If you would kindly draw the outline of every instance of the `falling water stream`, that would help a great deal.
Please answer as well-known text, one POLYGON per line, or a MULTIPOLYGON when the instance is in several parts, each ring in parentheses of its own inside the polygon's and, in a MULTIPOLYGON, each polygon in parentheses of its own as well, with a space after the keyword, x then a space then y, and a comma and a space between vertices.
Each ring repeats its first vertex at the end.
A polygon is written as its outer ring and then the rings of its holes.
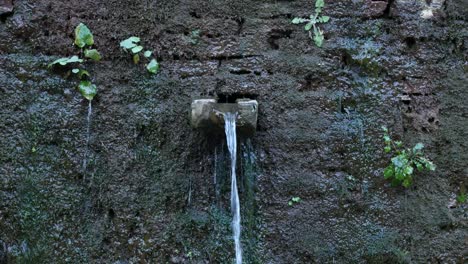
POLYGON ((231 209, 233 216, 232 224, 234 241, 235 242, 236 264, 242 264, 242 253, 240 241, 241 226, 240 225, 241 220, 240 215, 240 203, 238 193, 236 174, 236 153, 237 149, 236 134, 236 123, 237 113, 224 113, 225 126, 225 130, 228 147, 230 153, 231 159, 231 209))
POLYGON ((91 120, 92 110, 92 100, 89 100, 87 117, 87 121, 86 138, 86 143, 85 154, 83 160, 83 171, 84 175, 86 173, 88 156, 89 149, 90 133, 91 120))

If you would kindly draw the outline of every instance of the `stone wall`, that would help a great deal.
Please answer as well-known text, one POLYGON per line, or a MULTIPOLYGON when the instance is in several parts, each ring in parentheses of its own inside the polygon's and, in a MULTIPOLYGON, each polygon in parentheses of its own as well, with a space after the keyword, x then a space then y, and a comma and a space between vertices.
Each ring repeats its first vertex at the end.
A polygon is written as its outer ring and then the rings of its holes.
MULTIPOLYGON (((292 17, 308 17, 314 9, 314 1, 249 0, 79 1, 13 0, 13 11, 0 8, 0 190, 0 263, 230 263, 234 254, 230 228, 228 163, 222 137, 209 137, 190 128, 188 116, 192 99, 207 96, 224 96, 236 93, 255 97, 259 103, 257 134, 249 141, 243 142, 239 170, 243 225, 243 244, 246 263, 462 263, 466 257, 466 206, 455 202, 455 198, 467 184, 468 169, 467 49, 467 3, 462 0, 327 1, 322 13, 332 18, 322 26, 325 36, 323 48, 316 47, 301 25, 292 25, 292 17), (76 91, 76 80, 66 76, 66 70, 48 70, 47 64, 60 57, 76 54, 77 50, 73 45, 73 29, 82 21, 94 34, 96 47, 103 55, 102 62, 85 64, 99 90, 93 104, 89 153, 85 158, 87 101, 76 91), (420 141, 426 145, 426 154, 438 165, 435 172, 418 174, 412 188, 391 187, 381 173, 392 157, 383 153, 382 125, 409 147, 420 141), (141 37, 143 45, 153 51, 162 66, 158 75, 149 75, 142 65, 134 65, 129 55, 119 49, 119 42, 132 35, 141 37), (289 207, 288 202, 293 197, 301 197, 301 202, 289 207), (81 169, 84 157, 88 162, 87 171, 81 169), (199 38, 191 34, 194 30, 200 30, 199 38)), ((0 4, 7 7, 10 1, 4 0, 0 4)))

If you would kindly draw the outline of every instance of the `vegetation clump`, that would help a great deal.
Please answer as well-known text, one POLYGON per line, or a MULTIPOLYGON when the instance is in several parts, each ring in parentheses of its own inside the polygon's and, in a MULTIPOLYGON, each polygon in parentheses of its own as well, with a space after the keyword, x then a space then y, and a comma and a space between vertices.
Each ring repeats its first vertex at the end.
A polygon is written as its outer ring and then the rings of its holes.
MULTIPOLYGON (((132 56, 134 64, 138 64, 140 61, 141 57, 140 55, 144 48, 144 47, 139 44, 141 38, 133 36, 120 42, 120 47, 129 52, 133 55, 132 56)), ((147 50, 143 52, 143 57, 150 61, 146 64, 146 68, 150 73, 154 74, 158 72, 159 68, 159 64, 155 58, 151 58, 152 56, 152 52, 148 50, 147 50)))
POLYGON ((419 171, 427 170, 428 171, 434 171, 436 167, 431 160, 424 157, 422 150, 425 146, 421 143, 417 143, 411 150, 410 148, 404 149, 401 141, 393 141, 390 136, 386 127, 382 127, 384 134, 383 138, 385 142, 384 152, 388 153, 392 152, 396 155, 391 159, 391 163, 385 168, 384 173, 385 179, 391 180, 393 186, 403 185, 405 187, 409 187, 413 181, 413 175, 416 168, 419 171))
POLYGON ((292 20, 292 24, 299 24, 306 23, 304 29, 308 32, 310 37, 315 43, 317 47, 322 47, 324 39, 323 32, 317 24, 322 23, 327 23, 331 17, 327 16, 321 16, 322 9, 325 5, 324 0, 316 0, 315 5, 315 13, 310 15, 311 16, 307 19, 296 17, 292 20), (312 27, 314 36, 313 37, 311 31, 312 27))
MULTIPOLYGON (((93 35, 89 29, 85 24, 81 23, 75 28, 75 38, 74 45, 81 49, 80 56, 74 55, 69 58, 61 58, 56 60, 48 65, 49 69, 50 68, 56 65, 63 66, 70 64, 75 64, 84 62, 87 58, 93 61, 100 61, 102 57, 98 50, 90 48, 94 45, 94 39, 93 35)), ((93 99, 97 92, 96 85, 93 84, 90 79, 91 79, 90 75, 88 71, 80 67, 76 67, 71 70, 71 74, 76 74, 80 80, 78 87, 78 89, 85 98, 90 101, 93 99)))

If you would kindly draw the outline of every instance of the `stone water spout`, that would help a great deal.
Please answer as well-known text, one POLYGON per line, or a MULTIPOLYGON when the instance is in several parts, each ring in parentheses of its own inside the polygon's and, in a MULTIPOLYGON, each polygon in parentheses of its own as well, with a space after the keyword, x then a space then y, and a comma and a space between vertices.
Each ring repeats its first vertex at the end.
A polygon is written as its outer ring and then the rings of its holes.
POLYGON ((258 104, 256 100, 248 99, 238 99, 233 103, 218 103, 216 99, 199 99, 193 101, 191 107, 191 123, 194 128, 198 128, 213 132, 220 130, 225 130, 226 140, 231 158, 231 210, 233 218, 232 223, 233 238, 235 246, 235 264, 242 264, 241 229, 241 217, 240 202, 236 174, 237 144, 237 135, 248 136, 255 134, 258 110, 258 104))
POLYGON ((257 124, 258 106, 258 101, 251 99, 237 99, 235 103, 220 103, 215 99, 195 99, 191 105, 191 125, 195 128, 207 131, 223 131, 225 122, 223 115, 225 113, 237 113, 236 128, 239 135, 248 137, 255 133, 257 124))

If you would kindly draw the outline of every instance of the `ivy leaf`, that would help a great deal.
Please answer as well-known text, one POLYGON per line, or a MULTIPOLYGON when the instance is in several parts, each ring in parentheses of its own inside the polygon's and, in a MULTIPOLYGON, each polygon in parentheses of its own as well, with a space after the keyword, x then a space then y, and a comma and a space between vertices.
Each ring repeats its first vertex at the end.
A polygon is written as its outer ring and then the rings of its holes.
POLYGON ((143 51, 143 47, 141 46, 135 46, 137 47, 133 47, 131 50, 133 54, 135 54, 141 51, 142 49, 143 51))
POLYGON ((316 0, 315 5, 316 8, 321 8, 325 6, 324 0, 316 0))
POLYGON ((85 57, 88 58, 89 58, 95 61, 99 61, 101 60, 101 56, 99 52, 95 49, 90 49, 92 50, 85 50, 85 57))
POLYGON ((311 22, 310 22, 306 24, 304 28, 307 32, 308 31, 313 27, 313 23, 311 22))
POLYGON ((330 17, 328 16, 322 16, 321 19, 322 24, 323 23, 327 23, 329 21, 330 17))
POLYGON ((148 65, 146 67, 149 72, 154 74, 158 72, 159 68, 159 63, 154 59, 152 59, 148 65))
POLYGON ((149 58, 152 54, 152 52, 148 50, 144 52, 144 57, 149 58))
POLYGON ((94 43, 93 35, 92 34, 88 27, 85 24, 81 23, 75 28, 75 45, 76 45, 81 48, 82 48, 87 45, 91 47, 94 43))
POLYGON ((80 70, 81 69, 74 68, 73 70, 72 68, 72 73, 77 74, 80 70))
POLYGON ((86 99, 90 101, 93 100, 94 96, 96 95, 97 91, 96 85, 92 84, 90 81, 86 80, 81 80, 78 87, 80 92, 86 99))
POLYGON ((131 49, 137 46, 137 42, 138 43, 140 42, 140 38, 138 37, 133 36, 120 42, 120 47, 121 47, 125 49, 131 49))

